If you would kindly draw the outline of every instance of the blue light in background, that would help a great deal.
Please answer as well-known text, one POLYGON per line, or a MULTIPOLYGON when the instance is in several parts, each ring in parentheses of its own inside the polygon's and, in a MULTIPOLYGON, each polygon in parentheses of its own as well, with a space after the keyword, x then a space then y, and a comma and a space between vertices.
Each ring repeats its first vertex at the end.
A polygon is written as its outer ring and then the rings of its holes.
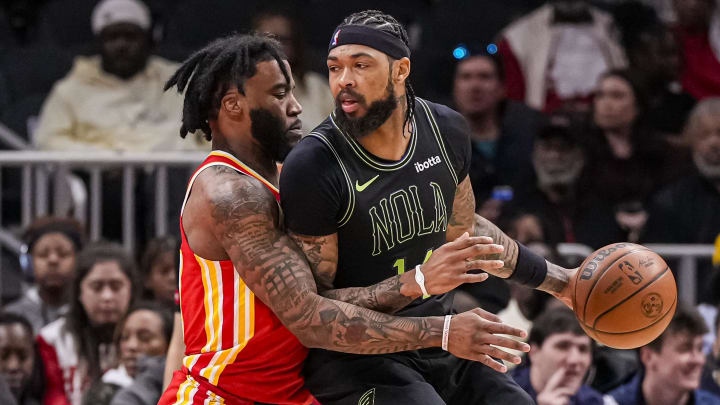
POLYGON ((459 44, 453 51, 453 57, 459 60, 464 58, 469 55, 468 54, 468 50, 464 44, 459 44))
POLYGON ((492 55, 496 54, 498 52, 498 48, 496 44, 492 43, 487 46, 487 52, 492 55))

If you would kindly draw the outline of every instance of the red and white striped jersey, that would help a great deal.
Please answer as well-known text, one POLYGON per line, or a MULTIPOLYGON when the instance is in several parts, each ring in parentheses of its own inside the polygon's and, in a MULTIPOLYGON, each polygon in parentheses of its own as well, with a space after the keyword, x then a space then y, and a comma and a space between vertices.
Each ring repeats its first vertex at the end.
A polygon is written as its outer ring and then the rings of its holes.
MULTIPOLYGON (((230 260, 219 261, 209 260, 195 254, 189 245, 183 228, 181 211, 180 227, 182 236, 179 292, 186 352, 183 362, 184 371, 196 380, 203 380, 217 388, 216 394, 226 393, 236 397, 264 403, 302 404, 312 403, 313 399, 309 392, 303 388, 303 380, 300 373, 307 350, 290 331, 286 329, 272 311, 258 299, 237 272, 230 260)), ((200 172, 211 166, 226 166, 260 181, 270 189, 277 199, 279 195, 277 188, 231 154, 220 151, 213 151, 193 175, 189 183, 183 207, 187 202, 193 183, 200 172)))

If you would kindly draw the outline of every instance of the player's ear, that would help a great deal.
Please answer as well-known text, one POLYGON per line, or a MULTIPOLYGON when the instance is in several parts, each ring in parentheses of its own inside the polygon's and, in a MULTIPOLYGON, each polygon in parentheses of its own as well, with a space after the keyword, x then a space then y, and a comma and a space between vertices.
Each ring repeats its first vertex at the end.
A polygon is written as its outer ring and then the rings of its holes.
POLYGON ((395 61, 393 64, 393 81, 397 83, 404 82, 408 77, 410 73, 410 68, 411 66, 409 58, 405 57, 395 61))
POLYGON ((246 100, 245 96, 240 93, 236 88, 232 88, 225 93, 221 100, 220 107, 223 113, 229 117, 235 119, 239 119, 242 117, 243 113, 246 108, 246 100))

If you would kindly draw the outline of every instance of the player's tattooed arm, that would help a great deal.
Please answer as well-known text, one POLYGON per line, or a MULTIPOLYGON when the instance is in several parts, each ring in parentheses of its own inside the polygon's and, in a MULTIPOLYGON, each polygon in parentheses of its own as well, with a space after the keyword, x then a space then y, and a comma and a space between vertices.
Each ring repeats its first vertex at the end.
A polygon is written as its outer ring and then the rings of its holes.
POLYGON ((317 294, 315 281, 301 251, 278 227, 278 207, 269 191, 257 181, 246 176, 218 171, 208 195, 215 237, 228 254, 239 274, 251 289, 306 346, 353 353, 384 353, 439 346, 442 335, 442 317, 415 318, 400 318, 376 312, 346 303, 325 298, 317 294))
POLYGON ((407 273, 391 277, 379 283, 366 287, 357 287, 337 289, 333 288, 338 262, 338 248, 337 233, 325 236, 307 236, 289 232, 290 236, 303 251, 309 263, 317 284, 319 293, 325 297, 385 313, 393 313, 403 308, 423 294, 414 280, 414 273, 407 273))
MULTIPOLYGON (((453 211, 448 225, 448 241, 455 237, 463 232, 468 232, 472 235, 491 237, 494 243, 502 245, 505 250, 501 253, 482 256, 486 259, 497 259, 502 260, 504 264, 501 268, 485 270, 489 273, 502 278, 509 278, 516 268, 519 252, 517 242, 508 236, 490 221, 475 213, 475 201, 471 183, 468 175, 458 186, 454 200, 453 211)), ((547 277, 537 289, 551 293, 557 293, 563 290, 568 283, 568 270, 547 261, 548 267, 547 277)))

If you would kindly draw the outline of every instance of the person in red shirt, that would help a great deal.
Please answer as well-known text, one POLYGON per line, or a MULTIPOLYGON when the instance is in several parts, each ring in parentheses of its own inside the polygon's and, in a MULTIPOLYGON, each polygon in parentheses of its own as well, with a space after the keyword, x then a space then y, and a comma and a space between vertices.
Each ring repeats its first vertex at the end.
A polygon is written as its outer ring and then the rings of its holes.
POLYGON ((676 15, 677 21, 675 29, 682 52, 683 62, 683 71, 681 77, 681 83, 686 91, 699 100, 709 97, 720 95, 720 57, 714 52, 710 32, 711 20, 716 7, 714 0, 674 0, 673 5, 676 15))

